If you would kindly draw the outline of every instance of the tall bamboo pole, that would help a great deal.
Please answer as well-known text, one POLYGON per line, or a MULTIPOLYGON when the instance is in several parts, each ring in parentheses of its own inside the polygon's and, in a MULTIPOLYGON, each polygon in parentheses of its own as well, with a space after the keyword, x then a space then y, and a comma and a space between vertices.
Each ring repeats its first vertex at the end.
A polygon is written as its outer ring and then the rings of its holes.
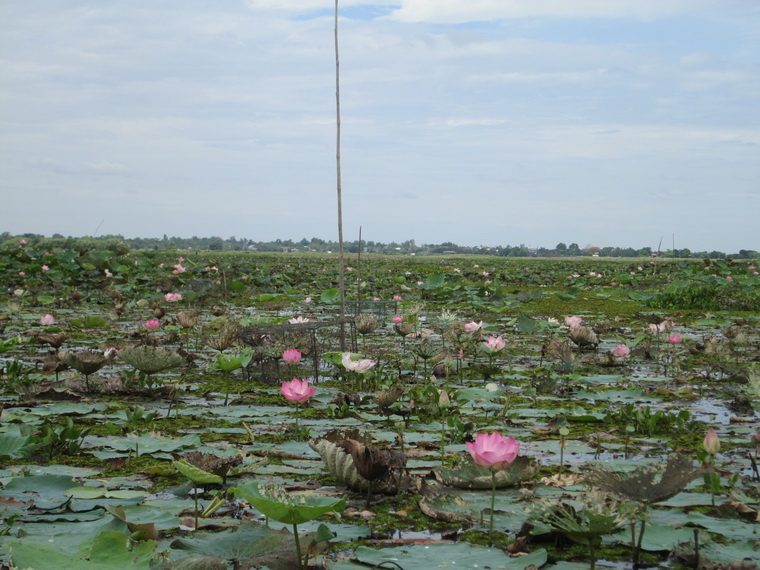
POLYGON ((341 351, 345 351, 345 344, 346 344, 344 323, 345 313, 345 271, 342 216, 342 197, 341 174, 341 124, 340 101, 340 76, 339 53, 338 30, 338 0, 335 0, 335 22, 334 33, 335 45, 336 87, 336 125, 337 129, 336 142, 337 193, 338 213, 339 268, 340 322, 340 341, 341 351))

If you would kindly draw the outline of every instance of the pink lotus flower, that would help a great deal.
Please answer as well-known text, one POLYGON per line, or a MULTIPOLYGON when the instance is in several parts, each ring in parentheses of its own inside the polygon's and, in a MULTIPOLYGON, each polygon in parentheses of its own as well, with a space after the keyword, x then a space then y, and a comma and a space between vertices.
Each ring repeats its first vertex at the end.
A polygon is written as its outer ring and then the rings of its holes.
POLYGON ((174 293, 170 292, 165 294, 165 300, 168 302, 176 302, 180 301, 183 297, 180 293, 174 293))
POLYGON ((42 265, 41 268, 42 272, 47 271, 49 270, 49 266, 45 265, 42 265))
POLYGON ((106 277, 111 277, 113 276, 112 272, 105 268, 104 273, 106 277))
POLYGON ((179 263, 174 265, 174 269, 171 273, 176 274, 184 273, 187 269, 179 263))
POLYGON ((496 352, 500 351, 505 348, 506 344, 502 337, 502 336, 495 337, 493 336, 488 336, 486 340, 483 342, 484 346, 488 351, 492 352, 496 352))
POLYGON ((351 371, 359 373, 365 373, 377 364, 371 359, 352 360, 350 351, 345 353, 342 353, 342 357, 341 362, 345 369, 351 371))
POLYGON ((144 324, 146 328, 150 331, 154 331, 158 329, 159 328, 161 324, 159 320, 157 319, 147 319, 144 324))
POLYGON ((312 302, 312 298, 309 296, 302 301, 305 303, 310 303, 312 302))
POLYGON ((402 301, 402 297, 399 295, 394 295, 393 297, 393 301, 398 301, 396 302, 402 301))
POLYGON ((748 266, 748 270, 755 270, 756 268, 757 267, 753 265, 749 265, 751 266, 748 266))
POLYGON ((398 324, 402 322, 403 321, 403 317, 398 315, 394 315, 396 316, 393 316, 392 320, 394 324, 398 324))
POLYGON ((564 319, 565 324, 571 329, 575 328, 580 327, 582 321, 582 317, 574 316, 565 316, 564 319))
POLYGON ((310 319, 300 316, 287 320, 289 324, 302 324, 310 322, 310 319))
POLYGON ((18 275, 22 277, 25 276, 25 272, 24 271, 20 271, 19 270, 18 275))
POLYGON ((50 314, 44 314, 40 319, 41 324, 45 326, 51 326, 55 324, 56 322, 55 318, 50 314))
POLYGON ((726 276, 726 279, 729 280, 733 280, 733 277, 731 276, 726 276))
POLYGON ((316 388, 309 388, 307 379, 302 381, 294 377, 290 382, 283 382, 280 389, 284 397, 291 402, 304 403, 313 396, 316 391, 316 388))
POLYGON ((672 328, 672 323, 668 326, 668 321, 663 321, 656 324, 651 322, 648 326, 651 333, 656 334, 664 332, 670 328, 672 328))
POLYGON ((507 438, 495 431, 491 435, 480 433, 476 436, 475 442, 466 442, 467 449, 476 464, 481 467, 491 469, 495 471, 503 469, 515 460, 519 451, 520 444, 512 438, 507 438))
POLYGON ((19 240, 20 245, 26 245, 28 243, 26 239, 23 239, 19 240))
POLYGON ((464 324, 464 330, 467 332, 475 332, 483 328, 484 324, 482 320, 477 323, 476 323, 472 320, 471 322, 464 324))
POLYGON ((620 344, 611 352, 615 357, 622 358, 628 357, 630 354, 630 348, 625 344, 620 344))
POLYGON ((667 340, 668 343, 673 345, 680 344, 682 341, 681 336, 677 334, 673 334, 668 337, 667 340))
POLYGON ((296 349, 286 349, 282 354, 282 358, 287 364, 294 365, 298 364, 301 360, 302 356, 301 352, 296 349))
POLYGON ((706 452, 711 455, 715 455, 720 449, 720 441, 718 436, 714 429, 715 428, 710 427, 706 434, 703 442, 703 446, 706 452))

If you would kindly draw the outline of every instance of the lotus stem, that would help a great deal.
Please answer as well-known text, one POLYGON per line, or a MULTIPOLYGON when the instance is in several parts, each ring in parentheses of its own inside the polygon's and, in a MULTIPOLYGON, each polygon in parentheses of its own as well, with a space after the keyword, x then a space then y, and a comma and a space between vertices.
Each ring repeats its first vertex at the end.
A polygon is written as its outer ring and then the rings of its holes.
POLYGON ((490 511, 489 538, 489 547, 493 545, 493 538, 494 518, 495 504, 496 482, 496 471, 492 469, 492 491, 490 511))
POLYGON ((295 543, 298 562, 298 569, 304 568, 301 551, 301 549, 298 531, 297 524, 293 523, 293 531, 295 543))
POLYGON ((195 529, 197 532, 198 528, 199 519, 198 506, 198 488, 196 484, 195 483, 193 484, 194 488, 194 492, 195 514, 195 529))

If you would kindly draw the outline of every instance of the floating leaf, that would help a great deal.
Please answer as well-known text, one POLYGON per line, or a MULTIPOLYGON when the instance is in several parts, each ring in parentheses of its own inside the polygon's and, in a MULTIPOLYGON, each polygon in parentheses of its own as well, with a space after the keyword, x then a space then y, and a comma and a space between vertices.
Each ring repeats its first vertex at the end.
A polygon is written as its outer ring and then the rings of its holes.
MULTIPOLYGON (((441 467, 433 471, 436 479, 446 485, 466 489, 492 489, 492 479, 491 470, 476 465, 469 456, 463 456, 462 462, 457 466, 450 468, 441 467)), ((515 485, 534 476, 540 465, 537 461, 525 456, 518 456, 508 467, 496 472, 496 487, 501 488, 515 485)))
POLYGON ((298 567, 293 535, 285 529, 277 531, 259 524, 243 523, 239 528, 225 533, 215 533, 204 537, 175 539, 170 546, 174 549, 192 552, 194 556, 181 559, 171 568, 214 570, 226 570, 228 561, 235 561, 239 568, 269 567, 273 570, 290 570, 298 567))

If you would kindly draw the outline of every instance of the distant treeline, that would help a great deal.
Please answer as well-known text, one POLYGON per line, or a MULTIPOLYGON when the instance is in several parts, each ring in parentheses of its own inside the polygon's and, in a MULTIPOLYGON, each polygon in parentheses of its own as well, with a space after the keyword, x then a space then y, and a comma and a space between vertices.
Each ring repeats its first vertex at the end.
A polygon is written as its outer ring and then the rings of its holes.
MULTIPOLYGON (((232 236, 226 239, 217 236, 184 238, 164 236, 160 238, 125 238, 120 235, 106 235, 95 237, 68 237, 58 234, 48 237, 32 233, 15 235, 5 232, 0 235, 0 242, 3 248, 16 245, 21 240, 26 240, 28 244, 45 249, 62 248, 66 249, 91 248, 115 250, 191 250, 271 252, 310 252, 325 253, 338 251, 338 242, 317 238, 294 240, 259 241, 232 236)), ((560 242, 553 248, 530 248, 523 244, 516 246, 461 246, 451 242, 417 245, 413 239, 399 243, 395 242, 356 241, 344 242, 344 250, 350 253, 389 254, 418 256, 449 254, 489 255, 508 257, 566 257, 570 256, 629 257, 652 257, 732 259, 752 259, 760 257, 759 251, 743 249, 736 253, 727 253, 719 251, 692 251, 686 248, 660 251, 645 247, 639 249, 588 245, 582 247, 575 243, 567 244, 560 242)))

